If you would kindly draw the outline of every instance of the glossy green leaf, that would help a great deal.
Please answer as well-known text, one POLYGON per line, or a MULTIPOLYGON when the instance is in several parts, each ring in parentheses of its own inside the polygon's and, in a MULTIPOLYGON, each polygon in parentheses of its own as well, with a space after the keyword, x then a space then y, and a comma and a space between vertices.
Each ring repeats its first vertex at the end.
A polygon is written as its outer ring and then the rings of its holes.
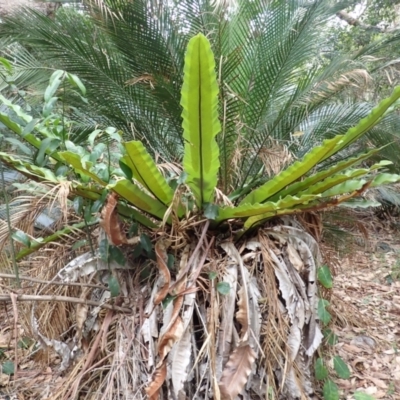
POLYGON ((148 235, 144 234, 141 234, 140 238, 140 242, 143 249, 149 254, 153 251, 153 246, 151 241, 148 235))
POLYGON ((288 196, 276 202, 268 202, 260 204, 246 204, 240 205, 236 207, 226 207, 219 210, 217 221, 221 221, 226 219, 235 218, 242 218, 260 215, 267 213, 271 213, 272 215, 279 210, 284 210, 292 208, 300 204, 307 204, 311 201, 319 198, 321 196, 318 194, 306 194, 299 197, 288 196))
POLYGON ((159 219, 163 219, 165 213, 167 209, 164 205, 157 200, 151 197, 143 191, 140 187, 125 179, 122 179, 113 184, 108 185, 107 188, 114 191, 119 195, 125 199, 134 206, 155 216, 159 218, 159 219))
POLYGON ((325 140, 321 146, 317 146, 307 154, 303 159, 296 162, 267 182, 263 185, 249 193, 240 203, 240 205, 245 204, 255 204, 264 202, 287 186, 291 184, 303 176, 322 160, 324 156, 334 148, 341 139, 342 137, 338 136, 332 139, 325 140))
POLYGON ((111 275, 108 281, 108 285, 112 299, 114 297, 117 297, 120 293, 120 285, 117 278, 113 275, 111 275))
POLYGON ((184 170, 188 175, 187 183, 193 192, 197 205, 200 209, 203 204, 213 202, 214 190, 217 184, 217 176, 219 168, 219 150, 216 140, 216 135, 220 132, 221 128, 218 118, 218 86, 216 77, 214 56, 208 39, 203 34, 198 34, 189 41, 185 58, 184 73, 184 80, 181 92, 181 104, 183 108, 182 116, 183 120, 183 135, 185 142, 183 164, 184 170))
POLYGON ((327 300, 323 299, 319 299, 318 306, 318 310, 317 308, 319 318, 324 325, 326 325, 330 322, 331 318, 331 316, 329 312, 327 311, 326 307, 329 306, 329 302, 327 300))
POLYGON ((346 379, 350 378, 350 371, 348 366, 343 360, 340 356, 335 356, 333 362, 334 360, 334 368, 338 376, 342 379, 346 379))
POLYGON ((329 289, 333 287, 333 281, 330 269, 329 268, 327 265, 321 266, 323 267, 318 268, 318 279, 321 284, 326 288, 329 289))
POLYGON ((322 380, 326 379, 328 375, 328 371, 324 364, 323 360, 322 358, 318 358, 315 363, 315 367, 314 365, 315 371, 315 376, 317 380, 322 380))
POLYGON ((139 182, 156 198, 162 203, 167 206, 171 204, 174 194, 174 192, 158 169, 154 161, 146 150, 143 144, 139 141, 132 141, 124 143, 127 154, 122 158, 122 162, 126 164, 131 170, 134 178, 139 182))
POLYGON ((89 170, 92 168, 92 163, 88 162, 82 162, 81 155, 77 154, 70 151, 59 152, 60 157, 68 163, 77 173, 82 174, 88 176, 101 185, 106 186, 108 182, 103 181, 99 176, 89 170))
POLYGON ((109 248, 109 257, 110 261, 114 261, 118 263, 119 265, 124 266, 126 261, 125 257, 123 253, 119 247, 111 245, 109 248))
POLYGON ((323 399, 326 400, 339 400, 339 390, 336 384, 332 381, 328 379, 325 383, 323 387, 323 399))

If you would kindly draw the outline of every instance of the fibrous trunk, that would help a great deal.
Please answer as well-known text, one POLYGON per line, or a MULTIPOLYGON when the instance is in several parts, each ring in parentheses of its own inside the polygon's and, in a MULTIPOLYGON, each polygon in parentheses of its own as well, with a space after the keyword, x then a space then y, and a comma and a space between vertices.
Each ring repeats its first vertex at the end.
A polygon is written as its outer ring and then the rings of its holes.
MULTIPOLYGON (((231 239, 213 235, 208 229, 208 223, 190 229, 190 235, 165 234, 153 241, 153 261, 137 255, 131 245, 123 248, 129 262, 123 267, 115 263, 103 263, 99 254, 82 256, 69 263, 58 275, 65 282, 79 281, 92 274, 106 282, 108 274, 116 277, 120 285, 120 296, 116 298, 116 305, 132 308, 132 315, 116 314, 110 310, 104 317, 100 317, 99 308, 87 307, 81 319, 78 310, 74 349, 66 356, 66 347, 54 340, 54 349, 62 348, 63 366, 65 371, 82 350, 82 339, 91 340, 89 361, 78 368, 69 368, 69 380, 76 383, 67 391, 65 386, 56 390, 55 398, 68 398, 86 388, 92 365, 108 354, 98 386, 99 396, 93 398, 104 398, 100 393, 108 392, 106 398, 163 399, 264 399, 271 395, 283 399, 307 399, 313 396, 311 369, 312 356, 322 340, 316 314, 316 263, 320 262, 316 241, 299 226, 287 220, 261 229, 251 237, 236 243, 231 239)), ((95 289, 86 298, 106 299, 110 295, 95 289)), ((45 332, 35 332, 45 341, 45 332)))

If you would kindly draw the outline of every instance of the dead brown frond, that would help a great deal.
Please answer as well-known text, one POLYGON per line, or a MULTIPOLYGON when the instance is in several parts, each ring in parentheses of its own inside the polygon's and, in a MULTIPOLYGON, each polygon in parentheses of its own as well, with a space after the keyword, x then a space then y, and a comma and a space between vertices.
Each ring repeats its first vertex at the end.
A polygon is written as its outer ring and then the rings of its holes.
POLYGON ((286 146, 279 141, 273 138, 269 138, 264 146, 260 149, 259 153, 259 157, 263 163, 267 175, 274 176, 281 172, 287 165, 293 161, 293 156, 286 146))
POLYGON ((125 85, 130 86, 135 85, 139 83, 143 83, 149 85, 151 89, 154 89, 154 78, 149 74, 146 74, 139 76, 128 80, 128 81, 125 82, 125 85))
POLYGON ((316 86, 304 100, 305 102, 312 101, 315 99, 323 99, 332 96, 332 94, 337 93, 346 88, 352 88, 359 92, 365 91, 367 87, 371 86, 372 79, 368 72, 364 69, 356 68, 342 74, 334 80, 324 81, 319 82, 316 86))

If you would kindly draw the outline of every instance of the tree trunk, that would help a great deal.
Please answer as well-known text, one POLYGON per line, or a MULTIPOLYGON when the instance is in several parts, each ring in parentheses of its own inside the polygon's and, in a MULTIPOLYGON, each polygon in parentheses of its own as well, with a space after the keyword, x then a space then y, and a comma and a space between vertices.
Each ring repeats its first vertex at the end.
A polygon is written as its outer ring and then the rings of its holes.
MULTIPOLYGON (((126 257, 123 268, 114 261, 107 264, 101 258, 100 252, 82 254, 56 273, 62 282, 84 281, 88 275, 97 271, 103 282, 120 282, 115 304, 130 308, 133 314, 113 316, 111 309, 103 321, 99 308, 86 309, 87 319, 81 318, 77 326, 74 341, 76 345, 72 352, 65 343, 45 338, 51 337, 50 316, 40 324, 34 323, 41 330, 32 332, 33 337, 39 337, 62 356, 61 370, 67 373, 72 386, 63 385, 56 391, 60 398, 74 398, 93 379, 86 372, 105 355, 100 353, 80 370, 71 366, 81 347, 82 334, 91 344, 92 352, 97 351, 97 337, 107 338, 108 354, 114 355, 102 366, 103 374, 97 383, 93 380, 97 394, 91 398, 100 400, 107 391, 110 398, 161 400, 172 399, 223 399, 262 400, 271 397, 281 400, 314 399, 313 374, 313 356, 322 339, 317 317, 316 268, 320 261, 319 249, 315 240, 295 221, 283 218, 280 222, 259 229, 255 236, 236 242, 208 230, 208 221, 202 226, 195 226, 182 235, 169 236, 167 232, 153 244, 137 239, 135 245, 122 249, 126 257), (107 335, 93 325, 95 320, 100 325, 113 321, 114 328, 104 328, 107 335)), ((100 293, 94 292, 86 298, 92 300, 101 298, 109 292, 100 293)), ((36 309, 36 315, 50 315, 48 311, 36 309)))

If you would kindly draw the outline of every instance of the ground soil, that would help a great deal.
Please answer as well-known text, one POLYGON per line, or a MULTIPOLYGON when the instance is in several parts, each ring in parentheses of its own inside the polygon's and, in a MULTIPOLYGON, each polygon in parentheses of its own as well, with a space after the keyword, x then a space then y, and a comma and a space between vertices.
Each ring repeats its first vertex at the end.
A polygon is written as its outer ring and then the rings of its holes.
POLYGON ((370 395, 375 399, 400 400, 400 231, 395 225, 398 218, 391 218, 391 222, 374 218, 371 222, 363 224, 363 232, 352 243, 346 257, 330 250, 330 262, 335 268, 334 286, 330 300, 333 314, 332 324, 339 341, 333 346, 325 346, 322 351, 325 360, 332 360, 334 356, 340 356, 349 366, 351 375, 349 379, 339 379, 330 364, 333 379, 337 384, 341 392, 340 399, 354 399, 354 392, 361 391, 370 395))

